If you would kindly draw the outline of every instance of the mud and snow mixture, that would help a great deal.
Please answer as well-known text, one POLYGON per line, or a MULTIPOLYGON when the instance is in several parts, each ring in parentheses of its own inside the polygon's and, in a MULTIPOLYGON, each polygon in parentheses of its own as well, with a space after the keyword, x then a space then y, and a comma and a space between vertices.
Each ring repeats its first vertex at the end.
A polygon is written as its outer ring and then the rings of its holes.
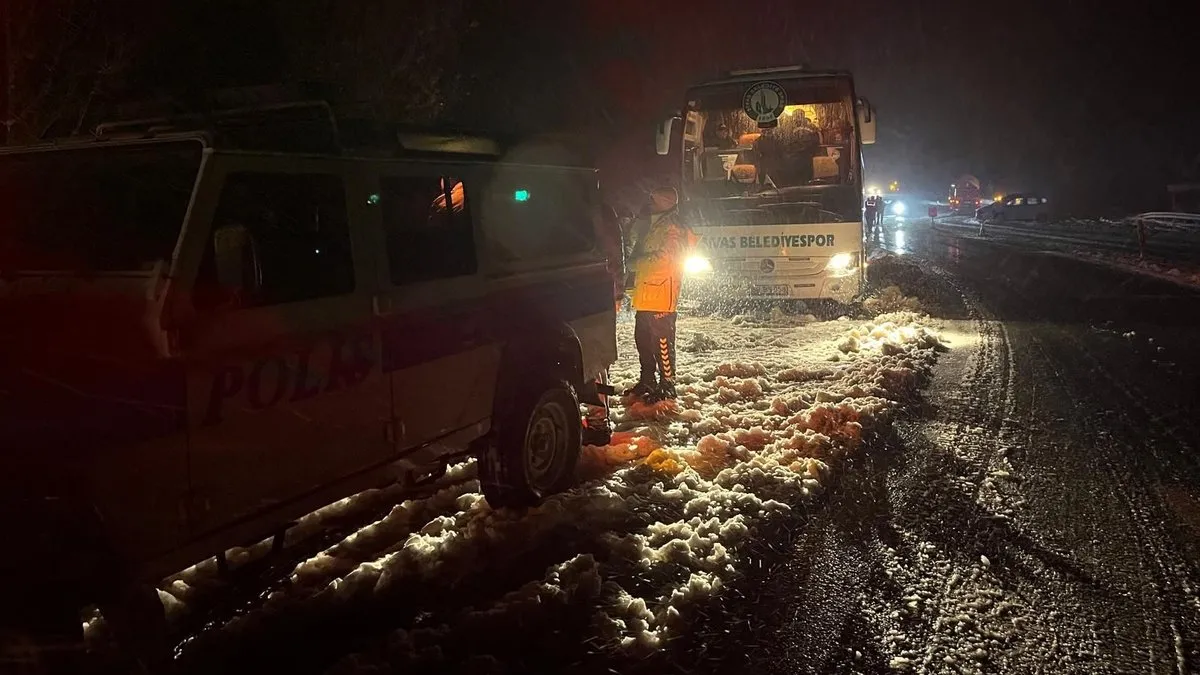
MULTIPOLYGON (((254 640, 256 634, 279 632, 279 624, 313 625, 325 617, 380 611, 399 617, 397 608, 433 603, 428 611, 413 612, 377 647, 342 659, 333 672, 491 658, 488 640, 464 640, 467 635, 501 635, 518 623, 528 639, 545 625, 581 621, 595 649, 625 652, 656 649, 688 623, 694 604, 705 602, 738 574, 739 551, 767 519, 784 518, 824 490, 845 455, 863 452, 864 440, 912 396, 944 345, 929 318, 906 310, 871 319, 823 321, 774 311, 753 316, 681 317, 678 327, 679 400, 675 403, 617 405, 613 415, 618 430, 610 446, 584 448, 581 486, 525 513, 491 509, 480 494, 471 463, 453 467, 432 496, 402 501, 386 490, 370 491, 328 507, 300 522, 290 539, 320 530, 323 520, 394 503, 389 513, 300 563, 253 608, 194 637, 194 648, 213 640, 254 640)), ((160 593, 176 621, 217 582, 211 561, 180 573, 160 593)), ((612 372, 618 392, 634 383, 638 371, 630 320, 619 325, 621 359, 612 372)))

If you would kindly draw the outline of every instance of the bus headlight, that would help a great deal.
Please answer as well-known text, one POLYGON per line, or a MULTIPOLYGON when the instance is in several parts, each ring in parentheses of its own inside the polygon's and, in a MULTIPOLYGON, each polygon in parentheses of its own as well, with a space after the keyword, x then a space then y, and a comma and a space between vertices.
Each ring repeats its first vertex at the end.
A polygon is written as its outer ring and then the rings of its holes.
POLYGON ((826 266, 826 270, 834 273, 843 272, 849 269, 854 262, 854 258, 852 254, 843 252, 836 254, 830 258, 826 266))
POLYGON ((701 255, 692 255, 686 259, 684 266, 684 272, 688 275, 698 275, 707 273, 712 271, 712 266, 709 260, 705 257, 701 255))

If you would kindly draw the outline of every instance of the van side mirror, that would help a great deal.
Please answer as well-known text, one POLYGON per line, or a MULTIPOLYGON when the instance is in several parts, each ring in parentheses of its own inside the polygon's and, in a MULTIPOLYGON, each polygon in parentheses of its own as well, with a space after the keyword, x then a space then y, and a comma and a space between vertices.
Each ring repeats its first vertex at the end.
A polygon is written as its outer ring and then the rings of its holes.
POLYGON ((656 136, 656 150, 658 155, 668 155, 670 151, 671 133, 673 129, 674 122, 681 118, 673 116, 660 123, 657 129, 656 136))
POLYGON ((856 106, 856 111, 859 128, 860 138, 862 144, 874 144, 876 141, 876 117, 869 101, 864 98, 860 98, 856 106))
POLYGON ((222 293, 228 297, 233 298, 235 306, 245 304, 259 297, 262 287, 262 270, 258 248, 253 236, 248 229, 240 225, 218 227, 214 232, 213 237, 217 282, 222 293))

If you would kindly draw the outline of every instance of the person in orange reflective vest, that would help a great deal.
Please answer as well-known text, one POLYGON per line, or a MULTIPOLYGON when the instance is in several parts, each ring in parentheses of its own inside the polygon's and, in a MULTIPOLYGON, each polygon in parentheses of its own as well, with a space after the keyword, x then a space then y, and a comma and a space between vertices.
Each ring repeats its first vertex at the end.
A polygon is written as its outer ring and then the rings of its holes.
POLYGON ((447 193, 447 181, 443 177, 440 182, 440 192, 431 205, 431 216, 436 215, 444 216, 446 211, 447 194, 449 194, 453 212, 457 214, 463 212, 465 197, 463 183, 454 179, 449 191, 447 193))
POLYGON ((627 282, 627 288, 632 288, 632 305, 635 312, 635 343, 639 354, 640 374, 638 383, 624 393, 650 402, 676 398, 676 365, 675 338, 676 316, 686 257, 698 242, 698 237, 683 222, 679 215, 677 190, 668 187, 654 190, 650 196, 649 212, 632 225, 633 249, 628 262, 632 272, 632 283, 627 282))

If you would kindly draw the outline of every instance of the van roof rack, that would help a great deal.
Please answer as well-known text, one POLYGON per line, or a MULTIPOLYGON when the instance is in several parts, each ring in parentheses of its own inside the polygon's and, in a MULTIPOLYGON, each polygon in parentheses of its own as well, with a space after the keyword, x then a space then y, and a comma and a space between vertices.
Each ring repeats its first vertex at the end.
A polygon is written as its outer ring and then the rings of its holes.
POLYGON ((424 127, 369 118, 338 117, 330 103, 324 100, 289 100, 277 87, 242 89, 209 98, 202 112, 180 110, 183 106, 169 98, 123 106, 120 111, 138 114, 132 118, 106 122, 95 127, 93 140, 148 138, 170 134, 202 134, 211 146, 220 149, 385 157, 412 156, 469 156, 494 159, 502 156, 519 161, 588 167, 588 155, 575 140, 548 136, 512 137, 448 127, 424 127), (234 104, 229 107, 219 107, 214 104, 234 104))
POLYGON ((164 134, 193 132, 206 134, 215 146, 255 150, 280 150, 300 152, 334 152, 338 147, 337 123, 331 108, 323 101, 300 101, 221 110, 183 113, 102 123, 96 126, 93 135, 98 141, 118 136, 152 137, 164 134))

